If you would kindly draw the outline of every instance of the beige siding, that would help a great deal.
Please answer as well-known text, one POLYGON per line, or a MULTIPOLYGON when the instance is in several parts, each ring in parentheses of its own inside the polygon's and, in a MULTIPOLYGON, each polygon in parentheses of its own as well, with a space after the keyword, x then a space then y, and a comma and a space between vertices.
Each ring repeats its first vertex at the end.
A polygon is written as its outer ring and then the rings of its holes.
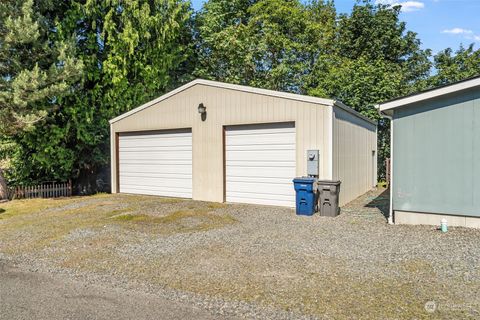
POLYGON ((373 188, 376 183, 377 177, 377 141, 376 126, 338 107, 334 107, 333 130, 333 179, 342 181, 340 199, 340 205, 344 205, 373 188), (372 151, 376 153, 372 157, 372 151))
POLYGON ((116 170, 115 133, 124 132, 181 128, 191 128, 193 136, 193 199, 220 202, 224 201, 224 190, 223 127, 229 125, 282 122, 295 122, 296 132, 296 173, 298 177, 306 174, 306 149, 319 149, 321 156, 320 179, 332 179, 332 159, 330 155, 332 124, 332 107, 308 102, 298 101, 281 97, 277 97, 201 84, 197 84, 149 107, 111 124, 112 154, 112 192, 118 192, 116 185, 116 170), (197 110, 198 103, 203 103, 207 108, 207 118, 203 123, 197 110))

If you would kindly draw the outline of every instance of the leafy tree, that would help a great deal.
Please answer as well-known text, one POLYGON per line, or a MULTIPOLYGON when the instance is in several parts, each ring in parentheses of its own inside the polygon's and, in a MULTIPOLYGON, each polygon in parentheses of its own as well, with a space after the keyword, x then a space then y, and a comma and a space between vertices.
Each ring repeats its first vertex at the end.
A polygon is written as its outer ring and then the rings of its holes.
MULTIPOLYGON (((82 70, 82 63, 74 57, 74 46, 72 38, 59 38, 57 33, 58 27, 57 21, 41 14, 49 9, 48 4, 39 5, 30 0, 22 1, 10 0, 0 2, 0 138, 2 161, 0 167, 8 167, 9 161, 18 149, 14 139, 18 136, 34 130, 35 126, 40 124, 52 113, 62 108, 64 96, 72 92, 73 88, 72 84, 77 81, 82 70)), ((6 186, 2 183, 0 190, 0 198, 5 198, 6 186)), ((0 169, 0 181, 4 180, 0 169)))
POLYGON ((254 42, 255 46, 251 47, 251 54, 255 68, 255 76, 251 85, 277 90, 298 92, 301 79, 307 63, 306 36, 305 30, 307 26, 307 12, 305 7, 298 1, 264 0, 256 3, 249 10, 252 16, 248 26, 250 37, 250 42, 254 42))
POLYGON ((11 172, 14 179, 37 181, 48 179, 60 180, 77 177, 77 184, 81 185, 80 192, 91 192, 95 190, 99 171, 108 172, 109 158, 109 125, 108 120, 139 105, 164 92, 179 82, 188 79, 192 53, 191 40, 191 10, 188 2, 177 0, 134 0, 130 1, 112 0, 96 1, 72 1, 58 30, 60 36, 67 38, 74 34, 76 38, 77 56, 84 64, 83 89, 65 100, 65 107, 50 115, 45 124, 34 129, 21 137, 19 143, 22 147, 16 158, 15 170, 11 172))
POLYGON ((194 74, 200 77, 284 91, 299 92, 304 75, 308 73, 313 60, 318 56, 326 53, 322 49, 328 48, 327 41, 333 38, 325 26, 335 22, 335 10, 332 2, 314 1, 305 7, 300 1, 268 0, 255 1, 237 0, 233 1, 217 0, 209 0, 196 17, 197 35, 197 47, 199 62, 194 74))
POLYGON ((429 59, 431 52, 420 48, 421 43, 414 32, 407 31, 405 23, 399 20, 400 7, 391 7, 383 5, 375 5, 369 1, 364 1, 355 5, 349 15, 340 15, 336 29, 336 37, 333 46, 336 50, 328 57, 323 56, 317 59, 312 72, 307 78, 304 89, 308 94, 339 99, 356 110, 373 119, 379 121, 379 165, 381 177, 384 173, 384 159, 389 156, 389 121, 380 118, 374 106, 380 102, 415 91, 419 82, 428 78, 431 66, 429 59))
POLYGON ((431 77, 428 82, 430 86, 436 86, 449 84, 449 83, 466 79, 471 77, 480 75, 480 49, 474 51, 474 44, 470 44, 467 48, 461 46, 455 53, 450 47, 438 53, 434 58, 434 66, 436 70, 436 74, 431 77))
POLYGON ((198 64, 195 70, 195 75, 202 78, 233 83, 244 84, 250 84, 255 75, 255 67, 253 60, 252 51, 256 44, 250 40, 252 39, 248 26, 251 18, 250 8, 258 1, 254 0, 211 0, 206 2, 195 18, 195 35, 198 59, 198 64))

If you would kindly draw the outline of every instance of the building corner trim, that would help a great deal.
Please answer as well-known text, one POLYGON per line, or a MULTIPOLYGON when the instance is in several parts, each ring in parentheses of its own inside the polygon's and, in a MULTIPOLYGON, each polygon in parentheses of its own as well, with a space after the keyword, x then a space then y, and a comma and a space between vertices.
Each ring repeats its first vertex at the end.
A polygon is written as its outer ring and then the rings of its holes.
POLYGON ((330 180, 334 179, 333 175, 334 157, 334 145, 333 147, 334 141, 334 134, 335 116, 334 107, 333 105, 329 108, 330 118, 330 123, 329 134, 330 136, 328 140, 329 142, 328 148, 329 156, 328 175, 330 180))

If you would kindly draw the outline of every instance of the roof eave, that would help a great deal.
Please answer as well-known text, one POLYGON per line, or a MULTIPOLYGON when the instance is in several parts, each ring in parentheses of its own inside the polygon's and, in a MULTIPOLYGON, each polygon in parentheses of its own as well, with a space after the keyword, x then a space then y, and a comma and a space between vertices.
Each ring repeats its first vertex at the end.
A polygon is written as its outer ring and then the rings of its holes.
POLYGON ((348 106, 346 105, 342 102, 338 100, 335 100, 333 104, 333 105, 338 107, 360 118, 376 126, 377 126, 377 122, 367 117, 348 106))
POLYGON ((401 107, 415 103, 440 97, 457 92, 474 88, 480 86, 480 77, 478 77, 467 81, 463 81, 439 88, 420 93, 391 101, 379 104, 379 110, 382 112, 395 109, 401 107))

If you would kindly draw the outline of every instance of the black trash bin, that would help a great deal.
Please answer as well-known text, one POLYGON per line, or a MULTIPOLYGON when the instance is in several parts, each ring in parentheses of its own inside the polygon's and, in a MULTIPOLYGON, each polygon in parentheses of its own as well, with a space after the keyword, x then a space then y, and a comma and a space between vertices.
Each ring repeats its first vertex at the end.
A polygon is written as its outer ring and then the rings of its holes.
POLYGON ((340 187, 341 181, 323 180, 318 180, 319 205, 319 211, 321 216, 327 216, 334 217, 338 215, 340 211, 339 204, 339 199, 340 187))

